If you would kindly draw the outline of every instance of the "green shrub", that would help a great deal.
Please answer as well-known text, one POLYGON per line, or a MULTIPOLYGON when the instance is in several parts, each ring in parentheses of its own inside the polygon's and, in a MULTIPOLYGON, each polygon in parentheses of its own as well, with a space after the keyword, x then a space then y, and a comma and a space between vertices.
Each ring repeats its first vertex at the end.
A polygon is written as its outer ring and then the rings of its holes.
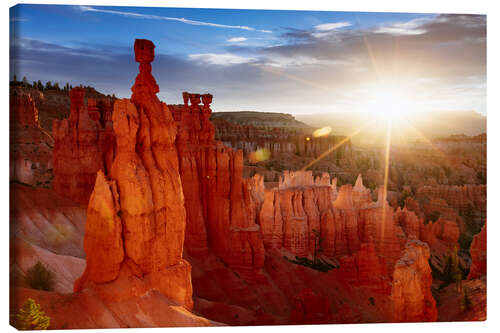
POLYGON ((49 291, 52 291, 54 286, 55 281, 55 277, 54 273, 43 264, 39 260, 35 265, 30 268, 26 273, 25 280, 26 285, 33 289, 49 291))
POLYGON ((23 304, 16 315, 13 324, 17 329, 22 330, 45 330, 49 328, 50 324, 50 317, 46 316, 41 309, 40 305, 36 303, 32 298, 28 298, 23 304))

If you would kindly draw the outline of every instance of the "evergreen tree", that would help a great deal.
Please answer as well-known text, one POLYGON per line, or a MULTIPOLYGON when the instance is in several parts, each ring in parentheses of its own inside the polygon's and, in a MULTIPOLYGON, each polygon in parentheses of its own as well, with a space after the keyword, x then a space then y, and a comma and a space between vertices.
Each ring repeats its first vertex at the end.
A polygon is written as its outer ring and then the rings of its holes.
POLYGON ((47 81, 45 86, 45 90, 49 90, 52 89, 52 85, 51 81, 47 81))
POLYGON ((27 76, 24 76, 22 81, 22 85, 25 87, 29 86, 28 85, 28 81, 26 77, 27 76))
POLYGON ((16 81, 17 83, 17 78, 16 74, 14 74, 13 79, 14 84, 16 81))
POLYGON ((45 90, 44 89, 44 87, 41 81, 39 80, 38 79, 37 85, 37 89, 41 91, 45 90))
POLYGON ((32 298, 28 298, 21 307, 15 319, 16 319, 15 327, 20 330, 45 330, 49 328, 50 324, 50 318, 43 313, 41 309, 40 305, 36 303, 32 298))
POLYGON ((56 82, 53 87, 54 90, 60 91, 60 88, 58 82, 56 82))

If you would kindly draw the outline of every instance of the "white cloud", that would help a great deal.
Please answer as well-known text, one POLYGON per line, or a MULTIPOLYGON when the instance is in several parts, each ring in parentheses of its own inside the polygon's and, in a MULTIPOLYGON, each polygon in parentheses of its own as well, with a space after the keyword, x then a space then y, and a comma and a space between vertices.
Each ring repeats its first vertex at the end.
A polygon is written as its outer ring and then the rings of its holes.
POLYGON ((247 63, 251 62, 255 60, 254 58, 250 58, 244 57, 229 53, 223 53, 219 54, 211 53, 205 53, 203 54, 191 54, 188 56, 190 60, 192 60, 212 65, 231 65, 247 63))
POLYGON ((348 22, 335 22, 331 23, 327 23, 314 26, 316 30, 323 31, 329 31, 334 30, 340 28, 351 26, 352 24, 348 22))
POLYGON ((234 37, 229 39, 226 41, 231 43, 235 42, 242 42, 247 40, 247 38, 243 37, 234 37))
POLYGON ((422 34, 426 32, 426 30, 419 28, 430 19, 427 18, 419 18, 406 22, 395 23, 391 25, 379 27, 374 33, 382 33, 396 35, 418 35, 422 34))
POLYGON ((318 59, 313 57, 303 56, 283 57, 274 55, 268 58, 266 65, 282 68, 293 67, 298 67, 316 65, 324 65, 328 66, 345 65, 350 64, 350 62, 341 60, 331 59, 318 59))
POLYGON ((153 15, 136 13, 132 12, 126 12, 113 10, 99 9, 90 6, 86 6, 80 5, 79 9, 84 12, 97 12, 111 14, 119 15, 129 17, 143 19, 163 20, 172 21, 176 21, 192 25, 207 26, 221 28, 238 29, 250 31, 255 31, 267 33, 272 33, 268 30, 261 30, 246 26, 241 26, 227 25, 209 22, 198 21, 182 18, 153 15))

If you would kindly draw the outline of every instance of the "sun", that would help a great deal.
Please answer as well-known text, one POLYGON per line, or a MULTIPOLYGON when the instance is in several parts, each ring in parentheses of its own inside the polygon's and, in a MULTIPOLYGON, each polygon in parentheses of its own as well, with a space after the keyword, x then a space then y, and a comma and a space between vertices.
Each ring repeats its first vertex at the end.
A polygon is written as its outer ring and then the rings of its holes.
POLYGON ((370 92, 368 99, 366 102, 366 110, 373 114, 375 116, 381 119, 394 121, 398 121, 415 112, 415 104, 408 93, 399 88, 389 87, 381 87, 370 92))

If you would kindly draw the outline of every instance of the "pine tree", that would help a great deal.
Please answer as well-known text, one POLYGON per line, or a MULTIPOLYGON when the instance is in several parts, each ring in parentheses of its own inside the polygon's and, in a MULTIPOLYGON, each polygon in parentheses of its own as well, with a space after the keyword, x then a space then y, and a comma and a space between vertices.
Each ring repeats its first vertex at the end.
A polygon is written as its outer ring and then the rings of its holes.
POLYGON ((50 324, 50 318, 44 314, 44 313, 41 309, 40 305, 36 303, 32 298, 28 298, 23 304, 19 310, 18 314, 16 316, 16 320, 15 327, 20 330, 45 330, 49 328, 50 324))
POLYGON ((52 89, 52 85, 51 81, 47 81, 45 86, 45 90, 49 90, 52 89))

